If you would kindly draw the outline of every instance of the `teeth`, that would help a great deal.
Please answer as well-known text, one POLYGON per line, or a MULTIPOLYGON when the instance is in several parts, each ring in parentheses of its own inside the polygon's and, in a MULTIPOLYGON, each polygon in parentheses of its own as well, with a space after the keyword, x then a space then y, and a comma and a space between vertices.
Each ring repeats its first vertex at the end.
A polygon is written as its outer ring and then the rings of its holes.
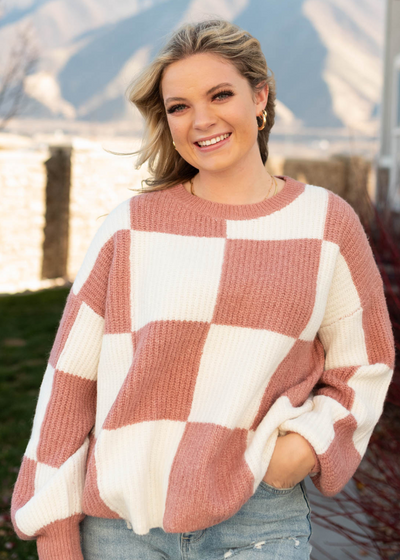
POLYGON ((210 140, 199 142, 198 143, 201 147, 206 146, 212 145, 217 143, 221 141, 229 136, 229 134, 224 134, 226 135, 219 136, 210 140))

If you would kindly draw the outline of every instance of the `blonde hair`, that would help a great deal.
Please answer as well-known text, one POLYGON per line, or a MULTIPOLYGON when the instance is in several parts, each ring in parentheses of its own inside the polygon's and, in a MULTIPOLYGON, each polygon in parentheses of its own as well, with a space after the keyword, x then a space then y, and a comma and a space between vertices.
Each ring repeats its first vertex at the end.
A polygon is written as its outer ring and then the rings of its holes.
POLYGON ((254 94, 268 83, 269 91, 266 109, 267 113, 266 125, 258 134, 258 141, 261 157, 264 165, 268 158, 268 143, 269 135, 275 119, 275 104, 276 94, 274 74, 268 75, 268 67, 259 41, 247 32, 227 21, 219 19, 213 19, 193 24, 185 24, 173 33, 169 40, 156 57, 135 79, 128 89, 129 100, 136 106, 145 120, 145 129, 141 148, 134 154, 139 154, 136 163, 137 170, 147 161, 151 177, 142 181, 141 191, 154 191, 168 188, 191 179, 199 171, 183 159, 173 146, 161 90, 161 83, 164 71, 171 64, 197 53, 209 53, 217 55, 231 62, 243 77, 247 79, 254 94), (148 186, 143 188, 143 182, 148 186))

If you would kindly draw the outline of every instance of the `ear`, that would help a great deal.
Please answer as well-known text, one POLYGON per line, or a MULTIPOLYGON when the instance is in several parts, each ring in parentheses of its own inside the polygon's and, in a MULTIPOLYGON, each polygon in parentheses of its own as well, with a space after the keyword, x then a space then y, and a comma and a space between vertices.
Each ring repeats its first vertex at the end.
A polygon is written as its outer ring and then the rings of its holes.
POLYGON ((269 91, 269 87, 267 83, 259 90, 258 90, 255 96, 256 102, 256 115, 260 115, 260 114, 266 107, 268 99, 269 91))

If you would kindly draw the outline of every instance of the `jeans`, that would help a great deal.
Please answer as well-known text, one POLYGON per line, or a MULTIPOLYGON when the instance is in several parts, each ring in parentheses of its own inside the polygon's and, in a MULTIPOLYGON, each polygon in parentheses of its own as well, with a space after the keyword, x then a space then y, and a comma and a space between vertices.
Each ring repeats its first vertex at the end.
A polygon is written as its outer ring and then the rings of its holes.
POLYGON ((80 524, 81 543, 84 560, 223 560, 234 557, 241 560, 309 560, 312 547, 309 542, 312 532, 310 517, 311 511, 304 480, 289 489, 279 489, 271 486, 262 480, 254 494, 250 498, 233 516, 220 523, 201 530, 185 533, 166 533, 161 527, 153 528, 145 535, 138 535, 128 528, 125 520, 86 516, 80 524))

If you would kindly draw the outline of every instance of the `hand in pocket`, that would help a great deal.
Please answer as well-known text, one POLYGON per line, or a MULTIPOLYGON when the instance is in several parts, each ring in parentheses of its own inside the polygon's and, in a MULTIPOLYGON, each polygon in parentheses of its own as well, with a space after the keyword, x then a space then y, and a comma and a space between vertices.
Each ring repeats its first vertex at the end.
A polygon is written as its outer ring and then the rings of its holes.
POLYGON ((314 465, 314 455, 307 440, 297 433, 292 432, 284 436, 278 437, 276 443, 267 471, 263 478, 264 482, 277 488, 289 488, 294 486, 306 477, 312 469, 314 465))

